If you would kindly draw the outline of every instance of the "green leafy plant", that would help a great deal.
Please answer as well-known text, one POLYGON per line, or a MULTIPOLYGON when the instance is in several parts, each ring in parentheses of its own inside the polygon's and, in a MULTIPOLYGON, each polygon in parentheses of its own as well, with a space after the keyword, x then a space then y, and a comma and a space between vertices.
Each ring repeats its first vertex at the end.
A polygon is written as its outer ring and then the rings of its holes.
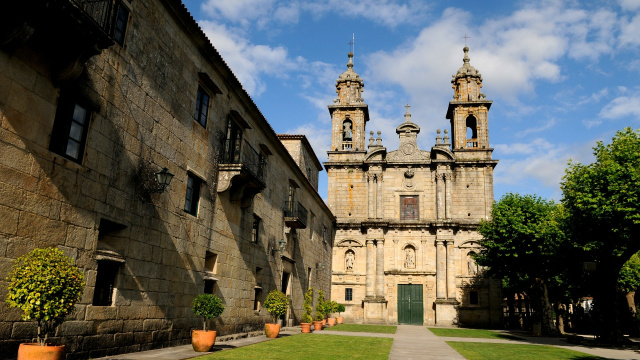
POLYGON ((195 315, 201 316, 204 318, 203 323, 203 330, 207 331, 206 324, 207 320, 213 318, 220 316, 224 310, 224 306, 221 299, 215 295, 211 294, 198 294, 194 299, 192 303, 192 310, 195 315))
POLYGON ((324 319, 325 315, 325 303, 324 294, 322 290, 318 290, 318 297, 316 307, 316 313, 315 320, 317 321, 321 321, 324 319))
POLYGON ((337 312, 338 304, 338 303, 332 300, 330 300, 325 303, 326 310, 326 314, 332 314, 337 312))
POLYGON ((7 306, 19 308, 23 311, 22 320, 36 320, 38 325, 37 341, 40 346, 45 346, 49 333, 54 331, 57 326, 63 321, 65 316, 72 312, 75 304, 81 297, 85 283, 82 271, 74 264, 73 260, 65 256, 63 252, 56 248, 47 248, 43 249, 36 249, 14 260, 12 269, 7 279, 9 283, 7 290, 6 302, 7 306))
POLYGON ((274 323, 276 323, 278 317, 285 315, 289 305, 289 300, 284 293, 276 289, 270 291, 265 300, 263 305, 267 310, 274 318, 274 323))
POLYGON ((341 315, 341 313, 345 311, 345 306, 342 304, 337 304, 337 308, 336 310, 338 313, 340 317, 341 315))
POLYGON ((314 289, 310 288, 305 292, 304 297, 305 299, 303 307, 304 307, 304 312, 302 316, 302 321, 305 323, 311 323, 313 319, 311 315, 312 311, 312 306, 311 306, 313 299, 313 290, 314 289))

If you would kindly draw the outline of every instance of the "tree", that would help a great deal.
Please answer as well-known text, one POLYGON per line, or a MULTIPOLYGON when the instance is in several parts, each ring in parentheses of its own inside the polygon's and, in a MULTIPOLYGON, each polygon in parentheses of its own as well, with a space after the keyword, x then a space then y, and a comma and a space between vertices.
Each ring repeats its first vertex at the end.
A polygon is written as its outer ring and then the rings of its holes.
POLYGON ((626 306, 628 307, 631 322, 637 326, 637 311, 635 303, 635 293, 638 288, 640 288, 640 253, 636 253, 625 263, 620 271, 618 281, 618 287, 625 295, 627 302, 626 306))
POLYGON ((549 297, 549 283, 553 282, 559 271, 560 258, 563 253, 562 249, 565 239, 561 224, 564 215, 561 207, 553 202, 531 195, 522 195, 508 193, 492 206, 491 220, 482 222, 478 230, 483 237, 480 242, 484 249, 475 257, 479 265, 488 266, 487 275, 494 276, 502 279, 504 285, 513 292, 525 291, 530 294, 533 301, 532 305, 542 325, 543 334, 556 334, 553 319, 553 311, 549 297))
POLYGON ((599 141, 594 149, 596 161, 588 165, 570 162, 561 185, 563 196, 562 202, 568 213, 568 231, 575 248, 576 256, 580 256, 586 261, 596 262, 596 270, 590 278, 589 284, 592 289, 598 312, 601 316, 598 328, 608 342, 617 343, 622 339, 617 308, 617 279, 623 265, 634 254, 640 250, 639 232, 640 228, 640 130, 625 129, 617 132, 609 145, 599 141))

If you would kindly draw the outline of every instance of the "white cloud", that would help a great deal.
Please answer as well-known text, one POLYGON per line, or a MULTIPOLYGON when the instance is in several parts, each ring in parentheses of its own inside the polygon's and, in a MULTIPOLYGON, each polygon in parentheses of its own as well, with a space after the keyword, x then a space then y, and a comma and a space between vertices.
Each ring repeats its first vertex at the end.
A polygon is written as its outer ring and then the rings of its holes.
POLYGON ((631 11, 634 11, 640 9, 640 0, 619 0, 620 5, 623 9, 631 11))
POLYGON ((630 118, 636 121, 640 119, 640 93, 627 96, 620 96, 614 99, 602 108, 599 114, 601 118, 609 119, 630 118))
POLYGON ((245 26, 250 25, 250 20, 267 18, 272 11, 274 0, 208 0, 201 5, 201 9, 215 19, 223 19, 230 22, 239 23, 245 26))
POLYGON ((230 29, 223 25, 210 21, 199 21, 201 27, 209 39, 213 39, 214 45, 248 92, 254 96, 259 96, 266 88, 265 84, 261 77, 264 73, 275 76, 285 76, 290 69, 295 68, 295 62, 288 58, 287 51, 283 46, 273 47, 262 45, 254 45, 240 35, 234 29, 230 29))
POLYGON ((397 0, 354 0, 350 1, 338 0, 324 0, 320 1, 304 3, 304 8, 316 17, 319 17, 335 13, 343 17, 360 17, 390 27, 394 27, 406 22, 411 23, 418 23, 423 20, 429 8, 426 2, 416 1, 405 2, 397 0))
POLYGON ((529 134, 542 132, 551 128, 555 126, 556 122, 556 118, 552 118, 547 121, 539 126, 531 128, 526 129, 518 132, 514 135, 517 137, 524 137, 529 135, 529 134))
POLYGON ((637 36, 640 32, 640 15, 637 15, 630 20, 626 19, 621 20, 621 32, 619 38, 619 46, 621 47, 630 46, 628 45, 635 46, 640 45, 640 37, 637 36))

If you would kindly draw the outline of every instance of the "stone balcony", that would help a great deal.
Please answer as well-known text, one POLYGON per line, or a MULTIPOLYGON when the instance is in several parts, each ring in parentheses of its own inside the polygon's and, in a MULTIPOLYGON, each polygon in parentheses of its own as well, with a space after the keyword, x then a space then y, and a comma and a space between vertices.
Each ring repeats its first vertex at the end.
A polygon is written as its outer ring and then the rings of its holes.
POLYGON ((284 213, 284 217, 285 225, 291 228, 299 229, 300 228, 306 228, 307 224, 307 220, 308 214, 307 209, 299 202, 295 202, 286 201, 283 209, 284 213))
POLYGON ((266 187, 265 176, 265 160, 245 140, 239 141, 229 140, 225 140, 224 145, 224 154, 218 167, 218 192, 222 193, 229 190, 231 201, 240 201, 241 207, 246 207, 250 205, 255 195, 259 193, 266 187))
POLYGON ((25 47, 29 47, 28 56, 41 61, 49 68, 53 82, 60 84, 75 79, 81 74, 88 59, 114 44, 112 37, 117 12, 122 5, 122 0, 42 0, 40 1, 4 1, 0 3, 0 46, 3 50, 13 53, 25 47))

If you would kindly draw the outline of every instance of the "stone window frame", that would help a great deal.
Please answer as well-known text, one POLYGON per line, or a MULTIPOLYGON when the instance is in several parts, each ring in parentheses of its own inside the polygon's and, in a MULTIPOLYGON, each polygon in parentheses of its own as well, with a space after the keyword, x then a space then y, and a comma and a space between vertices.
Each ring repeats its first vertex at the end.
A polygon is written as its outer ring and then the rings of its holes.
POLYGON ((403 194, 399 196, 399 217, 401 221, 415 221, 420 220, 420 194, 403 194), (405 214, 403 202, 405 198, 415 198, 416 200, 415 208, 414 212, 414 216, 408 217, 405 214))
POLYGON ((345 288, 345 301, 353 301, 353 288, 345 288))
POLYGON ((260 240, 260 228, 262 223, 262 219, 258 215, 254 213, 253 216, 252 228, 251 239, 251 243, 255 244, 259 244, 260 240))
POLYGON ((74 162, 81 164, 83 160, 93 111, 92 106, 78 95, 70 94, 61 94, 58 104, 50 139, 49 150, 74 162), (75 145, 75 154, 72 152, 75 145))
POLYGON ((472 306, 478 306, 480 305, 479 292, 478 290, 469 290, 469 305, 472 306))
POLYGON ((96 271, 96 278, 94 286, 94 292, 92 300, 92 306, 114 306, 117 293, 119 275, 121 266, 125 261, 121 259, 115 259, 108 257, 97 257, 98 267, 96 271))
POLYGON ((211 104, 211 100, 212 96, 203 86, 199 84, 196 95, 196 103, 194 117, 195 121, 199 124, 206 129, 208 120, 209 110, 211 104))
POLYGON ((114 41, 115 42, 122 47, 124 47, 127 33, 128 24, 132 10, 132 0, 126 0, 121 1, 116 1, 116 8, 115 21, 111 35, 114 41))
POLYGON ((201 193, 201 186, 205 183, 202 178, 191 171, 187 171, 187 178, 185 196, 185 205, 183 210, 187 213, 195 217, 198 217, 198 211, 200 203, 201 193))

